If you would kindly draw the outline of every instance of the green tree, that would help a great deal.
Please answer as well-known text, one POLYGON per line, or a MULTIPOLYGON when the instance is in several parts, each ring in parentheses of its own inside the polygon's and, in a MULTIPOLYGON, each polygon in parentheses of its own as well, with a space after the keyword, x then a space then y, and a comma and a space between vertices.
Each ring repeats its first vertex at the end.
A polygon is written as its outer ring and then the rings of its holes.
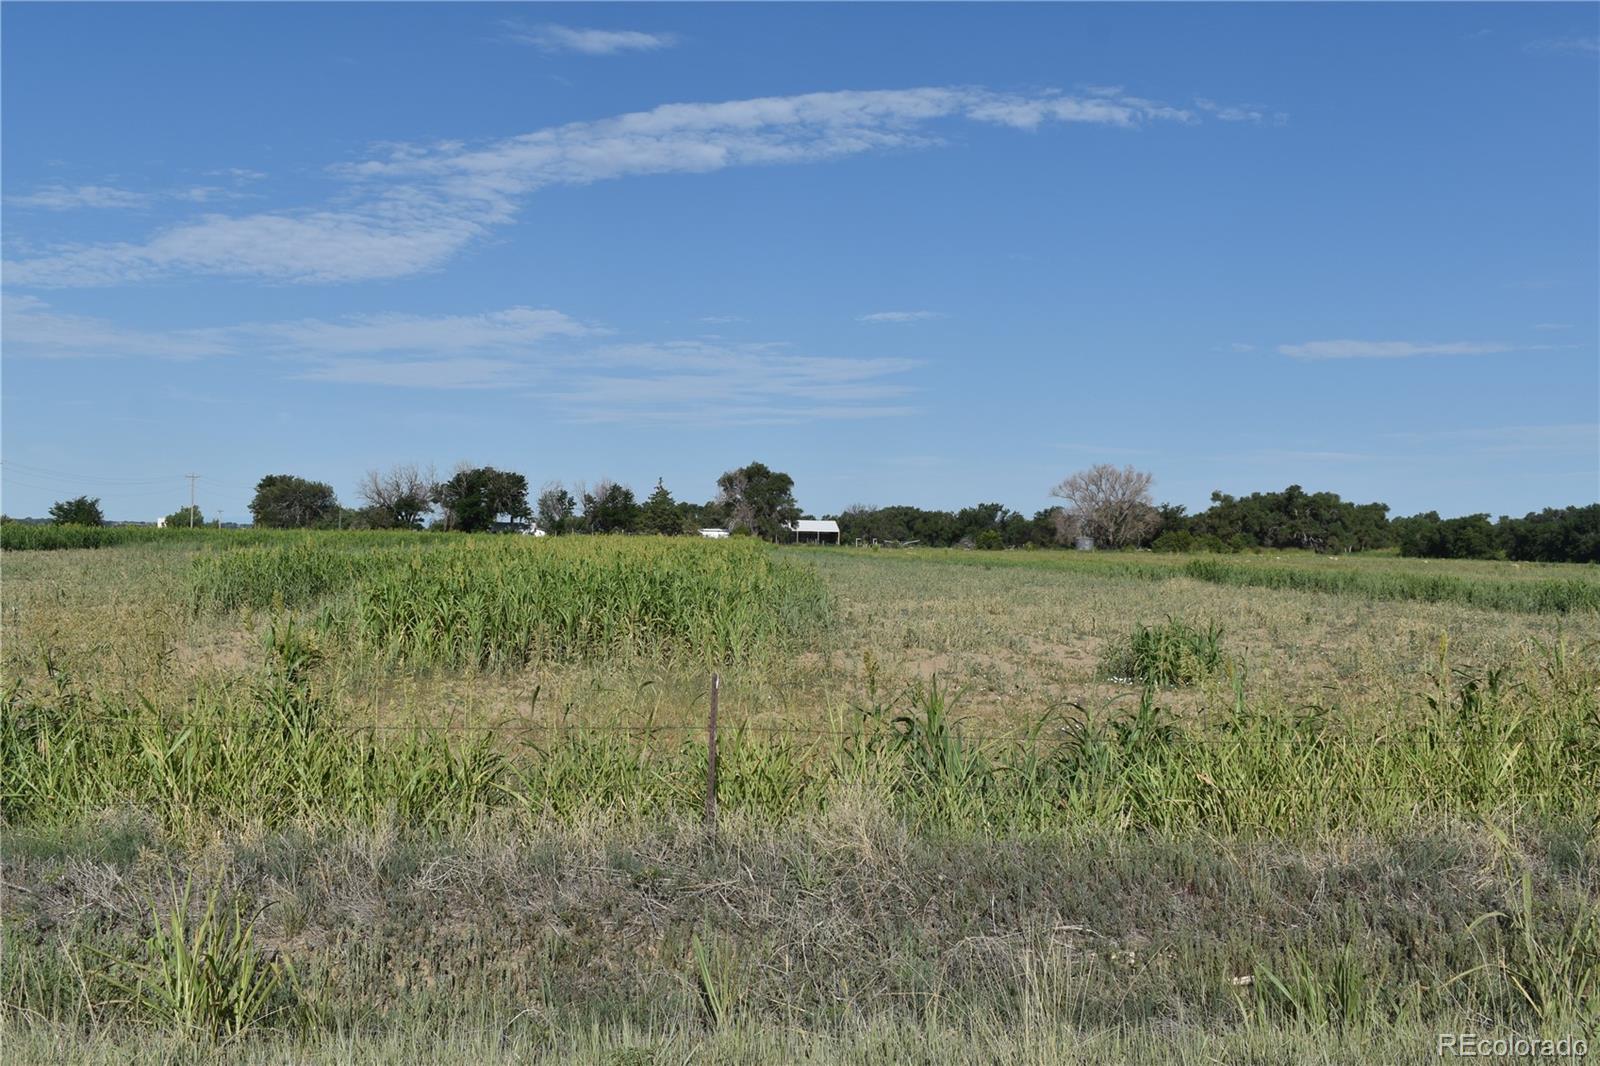
POLYGON ((532 518, 532 512, 527 499, 528 487, 525 475, 486 467, 459 469, 450 479, 435 486, 431 500, 446 512, 446 528, 464 532, 477 532, 489 529, 502 515, 512 520, 532 518))
POLYGON ((678 535, 684 531, 684 517, 669 491, 665 488, 662 480, 658 479, 657 485, 641 508, 639 526, 643 532, 661 535, 678 535))
POLYGON ((1600 563, 1600 504, 1591 504, 1585 507, 1547 508, 1540 512, 1531 512, 1519 519, 1502 516, 1496 526, 1508 558, 1512 559, 1547 562, 1600 563))
POLYGON ((592 490, 583 493, 584 523, 590 533, 632 532, 639 527, 640 509, 632 490, 626 486, 603 479, 592 490))
POLYGON ((339 504, 331 485, 286 474, 264 476, 258 483, 250 507, 254 523, 259 526, 274 528, 306 528, 322 524, 339 516, 339 504))
POLYGON ((52 521, 58 525, 100 526, 104 524, 104 517, 101 510, 99 498, 80 497, 57 502, 50 507, 49 511, 52 521))
POLYGON ((801 514, 793 493, 794 479, 785 473, 772 470, 760 462, 753 462, 745 466, 726 472, 718 480, 719 500, 727 509, 731 528, 747 529, 768 540, 776 541, 784 535, 786 525, 797 520, 801 514))
POLYGON ((164 518, 167 528, 186 528, 191 526, 198 527, 205 525, 205 520, 198 506, 185 506, 164 518))
POLYGON ((1255 493, 1241 499, 1217 491, 1212 494, 1212 507, 1188 520, 1188 530, 1198 538, 1213 536, 1228 544, 1248 547, 1297 548, 1319 551, 1359 551, 1393 544, 1396 531, 1388 520, 1386 503, 1353 504, 1330 492, 1308 493, 1299 485, 1291 485, 1281 492, 1255 493))

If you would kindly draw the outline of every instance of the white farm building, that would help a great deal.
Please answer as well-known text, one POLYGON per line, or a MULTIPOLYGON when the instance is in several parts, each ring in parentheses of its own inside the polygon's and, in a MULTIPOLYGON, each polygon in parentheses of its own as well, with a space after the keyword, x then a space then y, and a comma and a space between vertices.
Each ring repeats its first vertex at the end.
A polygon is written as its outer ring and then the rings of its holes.
POLYGON ((822 520, 802 519, 788 525, 795 543, 839 544, 841 540, 840 528, 836 520, 822 520))

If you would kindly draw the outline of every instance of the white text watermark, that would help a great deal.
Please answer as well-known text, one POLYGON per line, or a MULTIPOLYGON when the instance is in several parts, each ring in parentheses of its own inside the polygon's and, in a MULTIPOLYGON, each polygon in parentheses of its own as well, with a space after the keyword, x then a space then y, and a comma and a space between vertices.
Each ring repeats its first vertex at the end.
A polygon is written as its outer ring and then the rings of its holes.
POLYGON ((1439 1033, 1436 1048, 1436 1055, 1466 1058, 1528 1058, 1583 1059, 1587 1057, 1588 1045, 1584 1038, 1567 1036, 1557 1039, 1545 1039, 1521 1036, 1509 1036, 1493 1037, 1463 1032, 1461 1033, 1439 1033))

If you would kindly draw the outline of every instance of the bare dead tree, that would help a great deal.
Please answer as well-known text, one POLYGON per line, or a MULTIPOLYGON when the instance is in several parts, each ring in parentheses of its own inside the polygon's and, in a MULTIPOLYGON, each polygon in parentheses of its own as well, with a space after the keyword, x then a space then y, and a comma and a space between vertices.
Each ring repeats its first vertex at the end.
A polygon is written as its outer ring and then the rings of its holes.
POLYGON ((1062 544, 1073 544, 1079 536, 1084 535, 1084 530, 1082 521, 1078 514, 1069 508, 1059 506, 1052 509, 1051 515, 1054 527, 1056 542, 1062 544))
POLYGON ((1069 476, 1051 490, 1051 495, 1067 501, 1068 507, 1063 509, 1057 520, 1058 533, 1064 537, 1079 531, 1110 547, 1122 547, 1136 543, 1154 529, 1159 520, 1150 492, 1153 476, 1129 466, 1118 468, 1110 464, 1099 464, 1069 476))
POLYGON ((385 472, 374 470, 368 471, 361 484, 359 491, 362 498, 383 520, 385 524, 398 528, 414 528, 420 525, 423 517, 431 510, 435 487, 435 476, 431 467, 424 469, 415 464, 400 464, 385 472))

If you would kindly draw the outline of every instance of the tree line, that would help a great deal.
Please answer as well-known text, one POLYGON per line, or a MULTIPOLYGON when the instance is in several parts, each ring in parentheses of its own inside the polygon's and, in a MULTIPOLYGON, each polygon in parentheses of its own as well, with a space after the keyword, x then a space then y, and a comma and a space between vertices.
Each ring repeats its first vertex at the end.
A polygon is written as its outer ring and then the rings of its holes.
POLYGON ((1517 518, 1502 515, 1495 523, 1484 513, 1443 520, 1435 510, 1395 521, 1391 524, 1401 556, 1472 559, 1504 559, 1541 562, 1600 562, 1600 503, 1583 507, 1549 508, 1517 518))
POLYGON ((725 472, 718 480, 718 496, 704 503, 677 500, 660 479, 647 497, 640 501, 631 487, 605 478, 592 485, 549 482, 533 497, 525 475, 488 466, 462 465, 443 480, 414 464, 367 472, 359 488, 362 507, 344 507, 329 484, 288 474, 270 474, 259 481, 249 508, 256 525, 275 528, 427 529, 443 531, 478 532, 535 525, 548 534, 603 533, 690 534, 711 526, 778 540, 786 525, 802 516, 793 494, 793 477, 757 461, 725 472))
MULTIPOLYGON (((993 549, 1073 546, 1088 540, 1097 548, 1190 552, 1302 549, 1330 554, 1396 548, 1401 556, 1600 563, 1600 504, 1547 509, 1518 518, 1480 514, 1444 519, 1435 511, 1391 519, 1386 503, 1355 503, 1330 492, 1307 492, 1300 485, 1238 497, 1214 491, 1208 509, 1192 514, 1180 505, 1153 502, 1153 474, 1103 463, 1066 477, 1049 491, 1063 503, 1028 515, 994 502, 953 510, 856 504, 836 515, 843 541, 993 549)), ((258 481, 250 508, 255 525, 279 528, 419 529, 476 532, 535 524, 548 534, 623 533, 682 535, 713 527, 779 541, 802 514, 795 500, 793 477, 753 461, 721 475, 716 496, 702 503, 676 499, 660 479, 642 501, 631 487, 605 478, 592 485, 547 482, 535 497, 524 474, 464 463, 444 479, 414 464, 367 472, 358 489, 361 507, 342 506, 330 484, 287 474, 271 474, 258 481)), ((99 501, 85 496, 56 503, 49 512, 57 524, 102 525, 99 501)), ((186 507, 167 517, 168 526, 200 525, 199 514, 186 507)))
POLYGON ((1100 548, 1187 552, 1228 552, 1293 549, 1338 553, 1394 548, 1405 556, 1600 563, 1600 504, 1547 509, 1519 518, 1504 516, 1492 523, 1486 513, 1444 520, 1435 512, 1390 520, 1386 503, 1355 503, 1330 492, 1308 492, 1298 485, 1241 497, 1213 491, 1210 508, 1192 515, 1181 505, 1155 503, 1150 491, 1154 476, 1132 468, 1101 464, 1069 476, 1050 491, 1065 503, 1027 517, 997 504, 983 504, 952 512, 901 506, 887 507, 851 506, 838 516, 844 539, 992 549, 1076 544, 1084 538, 1100 548))

